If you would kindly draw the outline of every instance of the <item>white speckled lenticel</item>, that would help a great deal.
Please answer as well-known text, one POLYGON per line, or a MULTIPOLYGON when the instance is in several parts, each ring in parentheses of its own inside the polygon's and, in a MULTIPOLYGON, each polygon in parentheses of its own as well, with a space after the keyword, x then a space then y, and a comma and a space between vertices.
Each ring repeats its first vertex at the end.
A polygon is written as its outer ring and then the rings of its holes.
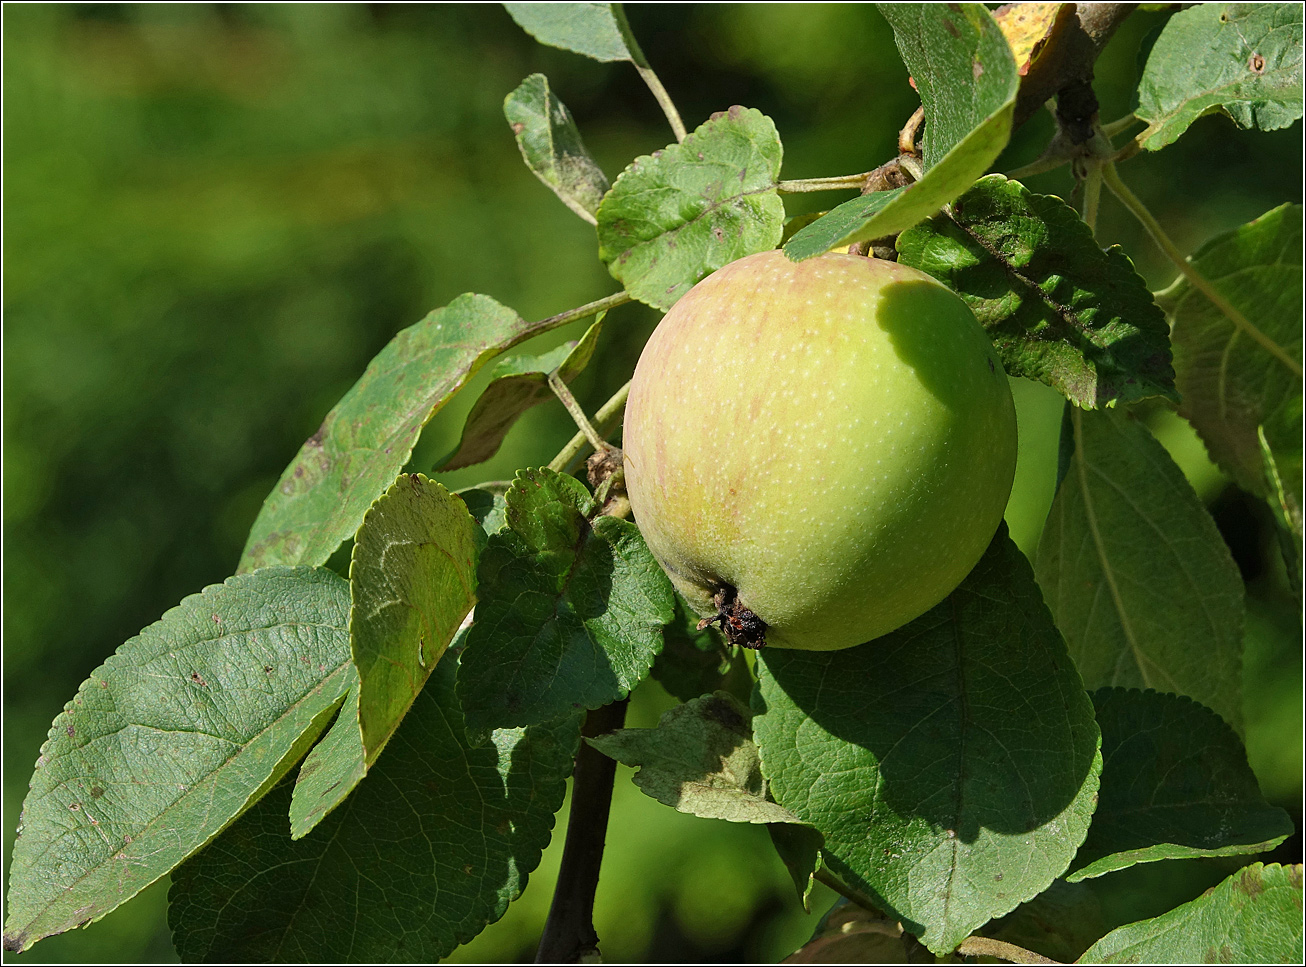
POLYGON ((906 266, 852 255, 828 254, 796 264, 772 250, 735 261, 700 282, 670 310, 648 342, 636 367, 625 417, 625 474, 632 510, 648 545, 678 590, 705 617, 717 614, 712 595, 727 586, 737 589, 738 601, 766 622, 766 646, 829 650, 854 646, 894 630, 942 601, 977 563, 997 529, 1010 491, 1016 459, 1016 420, 1008 381, 989 339, 963 301, 935 279, 906 266))

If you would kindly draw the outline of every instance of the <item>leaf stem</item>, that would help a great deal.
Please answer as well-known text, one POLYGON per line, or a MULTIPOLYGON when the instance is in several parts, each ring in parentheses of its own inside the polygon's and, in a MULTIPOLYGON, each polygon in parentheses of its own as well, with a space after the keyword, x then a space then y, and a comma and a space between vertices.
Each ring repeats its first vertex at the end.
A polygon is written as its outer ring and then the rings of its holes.
POLYGON ((678 142, 683 142, 688 134, 679 113, 666 90, 645 57, 630 27, 621 3, 611 4, 612 14, 622 35, 634 65, 664 113, 678 142))
POLYGON ((866 172, 855 175, 781 181, 777 183, 777 190, 781 193, 798 193, 831 190, 860 190, 872 172, 866 172))
POLYGON ((831 873, 822 865, 818 865, 817 869, 813 871, 813 878, 860 907, 881 916, 886 916, 869 897, 840 880, 831 873))
MULTIPOLYGON (((549 469, 559 472, 565 472, 568 467, 590 441, 588 435, 580 430, 548 465, 549 469)), ((624 408, 630 389, 631 382, 627 382, 597 411, 594 422, 600 427, 606 427, 624 408)))
POLYGON ((1062 963, 1016 945, 987 937, 973 936, 962 941, 956 952, 965 956, 986 956, 995 957, 1013 963, 1039 965, 1053 965, 1062 963))
POLYGON ((1165 233, 1156 219, 1120 178, 1113 163, 1108 162, 1101 167, 1104 183, 1120 201, 1144 226, 1158 246, 1192 285, 1233 322, 1246 335, 1277 359, 1291 372, 1299 378, 1303 375, 1302 366, 1280 346, 1262 332, 1240 311, 1229 302, 1182 254, 1165 233))
MULTIPOLYGON (((569 963, 590 962, 598 953, 598 938, 593 925, 593 910, 604 848, 617 762, 601 753, 582 740, 576 757, 566 838, 553 900, 536 956, 536 963, 569 963)), ((582 736, 592 737, 623 727, 628 701, 624 699, 587 713, 582 736)))
POLYGON ((1109 138, 1113 138, 1126 130, 1138 121, 1135 115, 1131 112, 1123 117, 1102 126, 1102 132, 1109 138))
POLYGON ((1097 163, 1090 163, 1087 167, 1087 171, 1083 186, 1083 198, 1082 219, 1088 226, 1091 232, 1095 232, 1096 220, 1098 212, 1102 185, 1102 166, 1097 163))

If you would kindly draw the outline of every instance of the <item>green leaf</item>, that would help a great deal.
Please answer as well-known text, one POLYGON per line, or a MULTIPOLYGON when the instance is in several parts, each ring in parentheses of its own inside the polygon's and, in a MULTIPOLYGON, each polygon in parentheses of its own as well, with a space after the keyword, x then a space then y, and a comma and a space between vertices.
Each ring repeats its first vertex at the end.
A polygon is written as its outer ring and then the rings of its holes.
POLYGON ((1085 884, 1072 884, 1058 879, 1046 890, 1004 917, 985 926, 982 931, 983 936, 1013 944, 1062 963, 1072 962, 1107 931, 1107 924, 1097 894, 1085 884))
POLYGON ((824 844, 823 836, 813 827, 786 822, 768 824, 767 828, 774 848, 791 876, 804 911, 811 913, 810 897, 817 873, 823 866, 821 855, 824 844))
POLYGON ((686 702, 721 688, 724 679, 733 664, 729 651, 718 634, 711 629, 698 629, 698 616, 690 611, 682 599, 676 594, 674 619, 663 628, 663 648, 654 661, 650 673, 670 694, 681 701, 686 702))
POLYGON ((1117 245, 1102 251, 1077 213, 1057 197, 1033 194, 1019 183, 994 174, 981 180, 954 204, 952 210, 900 234, 897 244, 901 262, 926 272, 953 288, 967 303, 993 339, 1007 373, 1045 382, 1081 407, 1093 408, 1158 396, 1176 399, 1167 325, 1162 312, 1126 255, 1117 245))
POLYGON ((14 848, 4 943, 8 950, 24 950, 42 938, 97 920, 173 869, 259 799, 305 752, 330 721, 343 696, 349 669, 347 584, 327 569, 276 567, 230 578, 186 599, 128 642, 94 672, 54 722, 36 765, 14 848))
POLYGON ((242 572, 270 564, 321 564, 357 529, 370 504, 389 486, 408 459, 422 428, 461 386, 491 358, 531 334, 530 324, 489 297, 467 293, 400 333, 370 362, 363 376, 333 408, 317 432, 302 447, 266 500, 250 534, 238 569, 242 572))
POLYGON ((490 536, 478 567, 479 599, 457 687, 470 726, 477 729, 536 724, 581 707, 596 709, 627 694, 646 674, 662 643, 661 629, 674 615, 672 588, 632 523, 605 516, 587 520, 597 508, 583 484, 570 477, 544 469, 519 471, 507 496, 507 529, 490 536))
POLYGON ((776 191, 782 160, 782 145, 772 120, 757 110, 733 106, 726 112, 716 114, 679 143, 635 160, 618 178, 598 209, 599 255, 634 298, 661 310, 669 309, 690 287, 716 269, 745 256, 776 247, 783 233, 784 206, 776 191))
POLYGON ((1075 859, 1072 882, 1097 876, 1143 862, 1199 856, 1244 855, 1267 851, 1292 833, 1293 826, 1284 810, 1265 803, 1239 738, 1219 716, 1185 697, 1108 687, 1092 694, 1102 735, 1103 767, 1098 807, 1086 840, 1075 859))
POLYGON ((309 837, 292 842, 284 826, 291 791, 285 783, 173 875, 169 914, 176 948, 183 961, 433 962, 502 916, 509 902, 520 894, 548 841, 579 739, 579 715, 535 728, 497 731, 479 748, 469 746, 454 691, 457 660, 450 656, 441 661, 379 761, 346 804, 329 815, 309 837))
POLYGON ((295 782, 289 814, 292 839, 298 839, 308 834, 328 813, 342 802, 366 775, 367 766, 358 717, 358 677, 356 668, 351 664, 348 670, 348 691, 332 726, 304 759, 295 782))
POLYGON ((1136 116, 1149 125, 1137 139, 1145 149, 1158 150, 1175 141, 1199 117, 1221 110, 1243 128, 1282 129, 1303 116, 1303 17, 1300 3, 1230 4, 1196 4, 1171 16, 1161 31, 1149 55, 1138 86, 1136 116))
POLYGON ((898 49, 919 91, 924 112, 923 177, 907 187, 851 200, 795 234, 785 247, 785 254, 796 262, 813 257, 834 247, 896 234, 929 217, 967 190, 993 163, 1009 141, 1019 79, 1012 51, 992 15, 981 4, 883 4, 877 7, 893 28, 898 49))
POLYGON ((485 538, 463 502, 439 484, 419 474, 401 475, 368 512, 354 544, 350 570, 352 604, 350 626, 353 659, 359 673, 358 716, 368 765, 374 763, 476 601, 475 569, 478 546, 485 538))
POLYGON ((541 73, 529 75, 504 101, 504 111, 525 162, 532 172, 570 208, 592 224, 600 201, 609 188, 608 179, 586 149, 572 117, 565 105, 553 95, 547 78, 541 73))
POLYGON ((1129 417, 1109 411, 1090 413, 1074 410, 1075 450, 1068 473, 1055 497, 1040 542, 1036 564, 1037 579, 1088 688, 1112 685, 1147 688, 1187 695, 1217 712, 1237 730, 1242 720, 1240 661, 1243 617, 1243 590, 1239 572, 1211 517, 1178 467, 1145 427, 1129 417))
POLYGON ((438 462, 434 469, 443 472, 458 469, 488 460, 496 453, 517 419, 531 407, 555 398, 548 384, 548 374, 556 370, 563 382, 569 383, 588 365, 595 349, 605 313, 601 313, 579 341, 570 341, 544 354, 502 357, 490 372, 490 382, 467 415, 459 445, 448 456, 438 462))
POLYGON ((1244 868, 1198 898, 1155 918, 1123 926, 1103 937, 1081 957, 1079 963, 1301 963, 1303 959, 1303 866, 1264 865, 1257 863, 1244 868))
POLYGON ((492 534, 506 527, 506 496, 511 484, 507 481, 491 481, 456 492, 466 505, 468 510, 481 526, 486 535, 492 534))
POLYGON ((1180 412, 1200 434, 1214 460, 1248 492, 1280 502, 1260 446, 1258 429, 1263 433, 1282 485, 1285 517, 1301 533, 1302 451, 1302 206, 1285 204, 1250 223, 1207 242, 1189 261, 1255 326, 1255 333, 1240 328, 1182 277, 1161 296, 1172 321, 1177 386, 1182 396, 1180 412))
POLYGON ((911 937, 903 932, 901 925, 888 918, 859 906, 841 897, 822 918, 809 941, 781 962, 788 964, 820 964, 839 963, 883 964, 936 963, 936 958, 911 937))
POLYGON ((650 797, 682 812, 708 818, 750 823, 800 823, 793 814, 769 799, 750 725, 751 713, 727 692, 716 692, 679 705, 663 714, 656 729, 623 729, 585 740, 597 750, 619 762, 639 769, 632 781, 650 797))
POLYGON ((1042 891, 1065 870, 1089 826, 1100 764, 1092 708, 1026 563, 1002 526, 982 560, 951 596, 925 615, 889 635, 852 649, 829 652, 764 650, 761 655, 755 736, 773 797, 824 835, 823 863, 843 880, 867 893, 939 955, 949 952, 975 928, 1042 891))
POLYGON ((572 51, 602 62, 629 61, 643 64, 643 59, 631 37, 618 5, 606 3, 503 3, 504 7, 518 25, 542 44, 572 51))

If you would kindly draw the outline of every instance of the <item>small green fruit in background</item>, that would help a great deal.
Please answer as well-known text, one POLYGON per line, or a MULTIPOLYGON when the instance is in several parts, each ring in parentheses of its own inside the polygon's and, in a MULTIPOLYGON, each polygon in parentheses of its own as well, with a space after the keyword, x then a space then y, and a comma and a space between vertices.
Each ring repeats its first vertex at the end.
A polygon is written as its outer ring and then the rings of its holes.
POLYGON ((775 647, 830 650, 854 646, 896 629, 945 599, 979 560, 1003 516, 1016 462, 1016 419, 1008 381, 990 340, 962 300, 939 282, 905 265, 852 255, 828 254, 796 264, 772 250, 733 262, 699 283, 670 310, 647 343, 634 373, 624 425, 625 477, 633 513, 648 545, 678 590, 706 620, 721 620, 728 637, 740 644, 775 647))

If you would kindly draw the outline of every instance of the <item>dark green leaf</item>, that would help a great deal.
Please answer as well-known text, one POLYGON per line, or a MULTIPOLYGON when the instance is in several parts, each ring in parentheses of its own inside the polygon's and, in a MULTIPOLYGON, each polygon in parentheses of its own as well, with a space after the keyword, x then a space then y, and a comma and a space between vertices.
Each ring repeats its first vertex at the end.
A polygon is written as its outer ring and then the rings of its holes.
POLYGON ((716 114, 683 140, 651 155, 638 157, 618 178, 598 209, 599 255, 634 298, 660 309, 668 309, 696 282, 729 262, 777 246, 783 232, 784 206, 776 191, 783 150, 772 120, 758 111, 736 106, 716 114))
POLYGON ((462 498, 468 509, 487 535, 501 530, 506 524, 506 496, 511 484, 507 481, 491 481, 460 491, 456 494, 462 498))
POLYGON ((1243 590, 1239 572, 1211 517, 1178 467, 1146 428, 1133 419, 1111 411, 1092 413, 1074 410, 1075 454, 1049 513, 1038 550, 1036 574, 1053 614, 1088 688, 1110 685, 1150 688, 1189 696, 1214 710, 1237 729, 1242 719, 1240 659, 1243 617, 1243 590))
POLYGON ((767 828, 774 848, 790 874, 805 912, 810 913, 810 897, 816 874, 822 867, 821 851, 824 845, 823 836, 813 827, 786 822, 768 824, 767 828))
POLYGON ((632 781, 649 796, 682 812, 708 818, 751 823, 799 822, 793 814, 769 799, 750 725, 751 713, 727 692, 716 692, 679 705, 663 714, 656 729, 623 729, 585 740, 596 749, 619 762, 639 769, 632 781))
POLYGON ((423 426, 486 361, 530 334, 530 326, 513 312, 486 296, 465 294, 399 334, 370 362, 363 376, 329 413, 317 433, 304 444, 266 500, 251 531, 240 565, 241 572, 271 563, 324 563, 343 541, 354 534, 373 501, 384 492, 407 461, 423 426))
POLYGON ((1108 930, 1097 894, 1085 884, 1071 884, 1059 879, 1046 890, 1004 917, 985 926, 981 932, 984 936, 1010 943, 1063 963, 1073 961, 1108 930))
POLYGON ((356 668, 351 664, 348 671, 349 690, 331 727, 304 759, 296 778, 289 813, 292 838, 298 839, 308 834, 328 813, 342 802, 366 774, 367 768, 358 715, 358 678, 356 668))
POLYGON ((1159 395, 1176 399, 1166 321, 1140 276, 1118 246, 1103 251, 1077 213, 1057 197, 1032 194, 1021 184, 996 174, 983 179, 957 201, 950 214, 942 214, 898 236, 899 261, 931 274, 958 292, 993 338, 1007 373, 1043 381, 1083 408, 1092 408, 1159 395))
POLYGON ((1243 128, 1280 129, 1303 117, 1303 17, 1300 3, 1229 4, 1205 3, 1174 14, 1165 24, 1149 55, 1139 84, 1136 116, 1149 124, 1138 140, 1148 150, 1159 150, 1177 139, 1198 117, 1221 110, 1243 128))
POLYGON ((610 3, 532 2, 502 4, 517 24, 542 44, 572 51, 602 62, 625 61, 643 62, 625 24, 625 18, 610 3))
MULTIPOLYGON (((893 232, 880 232, 877 216, 904 195, 908 188, 895 188, 856 197, 837 206, 822 217, 809 221, 807 225, 800 227, 784 245, 785 255, 794 261, 801 261, 826 252, 836 247, 850 245, 854 242, 883 236, 893 232), (864 230, 868 225, 875 234, 868 234, 864 230)), ((928 210, 922 210, 911 222, 927 217, 938 209, 927 205, 928 210)))
POLYGON ((568 207, 592 223, 600 201, 609 187, 608 179, 587 151, 570 113, 562 102, 553 95, 546 77, 539 73, 531 75, 504 100, 504 111, 526 164, 568 207))
POLYGON ((878 7, 893 28, 898 49, 920 93, 924 112, 923 177, 908 187, 870 195, 844 203, 824 217, 798 232, 785 246, 786 255, 797 262, 820 254, 833 247, 888 236, 904 230, 931 216, 968 189, 996 159, 1009 140, 1019 79, 1012 51, 992 15, 981 4, 884 4, 878 7))
POLYGON ((401 475, 367 513, 354 545, 350 569, 352 607, 350 624, 352 656, 359 673, 358 715, 368 765, 374 763, 476 601, 475 573, 477 549, 484 536, 462 501, 439 484, 417 473, 401 475))
POLYGON ((276 567, 234 577, 188 598, 123 646, 92 674, 54 722, 37 763, 21 818, 10 875, 5 948, 19 951, 45 937, 97 920, 173 869, 259 799, 299 760, 329 723, 344 694, 349 668, 347 583, 327 569, 276 567))
POLYGON ((762 711, 753 722, 772 796, 825 835, 824 862, 838 877, 871 896, 937 953, 947 953, 977 927, 1039 893, 1064 871, 1087 830, 1097 788, 1098 736, 1091 706, 1025 561, 1002 527, 980 563, 948 600, 896 632, 852 649, 829 652, 763 650, 759 676, 762 711))
POLYGON ((592 357, 605 315, 601 313, 579 341, 570 341, 544 354, 511 356, 500 359, 490 373, 490 382, 468 414, 459 444, 450 455, 438 462, 434 469, 442 472, 458 469, 488 460, 496 453, 510 430, 522 414, 535 405, 554 398, 548 383, 548 374, 556 370, 563 381, 568 383, 586 367, 592 357))
POLYGON ((1300 964, 1303 960, 1303 867, 1255 864, 1245 867, 1202 896, 1156 918, 1120 927, 1100 940, 1082 956, 1079 963, 1207 963, 1300 964))
POLYGON ((282 785, 173 876, 169 915, 177 951, 185 961, 431 962, 446 955, 503 915, 508 903, 519 895, 548 841, 579 739, 579 715, 529 729, 500 730, 479 748, 469 747, 454 693, 456 658, 442 660, 365 782, 307 838, 291 841, 284 822, 291 789, 282 785))
POLYGON ((1284 515, 1289 526, 1301 535, 1302 448, 1302 206, 1284 205, 1248 224, 1208 242, 1189 260, 1256 328, 1252 332, 1238 326, 1182 277, 1160 297, 1172 319, 1177 387, 1182 395, 1180 411, 1198 430, 1214 460, 1246 490, 1279 504, 1279 495, 1262 453, 1258 427, 1269 448, 1285 500, 1284 515))
POLYGON ((698 616, 689 610, 678 594, 675 598, 675 617, 663 629, 664 646, 651 667, 650 674, 672 695, 681 701, 686 702, 722 687, 722 682, 732 663, 729 652, 718 633, 711 629, 697 629, 698 616))
POLYGON ((1092 694, 1102 735, 1103 767, 1098 807, 1084 845, 1076 856, 1071 881, 1087 879, 1143 862, 1203 856, 1254 854, 1270 849, 1291 834, 1293 827, 1285 811, 1265 803, 1239 738, 1219 716, 1185 697, 1108 687, 1092 694))
POLYGON ((673 591, 633 524, 610 517, 587 520, 596 508, 586 488, 576 479, 543 469, 520 471, 507 496, 507 529, 491 535, 478 567, 479 598, 459 681, 459 692, 469 724, 476 729, 535 724, 579 708, 597 708, 625 695, 645 676, 662 642, 661 627, 674 617, 673 591))

